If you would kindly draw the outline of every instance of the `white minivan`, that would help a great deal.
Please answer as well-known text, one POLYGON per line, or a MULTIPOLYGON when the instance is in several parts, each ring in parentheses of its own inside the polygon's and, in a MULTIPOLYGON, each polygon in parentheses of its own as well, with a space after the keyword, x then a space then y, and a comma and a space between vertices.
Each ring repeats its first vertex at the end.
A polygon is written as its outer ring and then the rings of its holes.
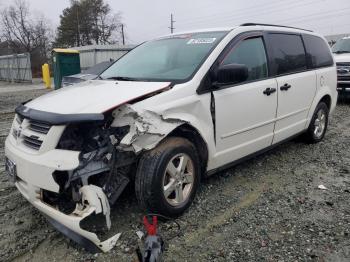
POLYGON ((110 227, 110 210, 128 183, 134 184, 137 199, 141 207, 150 212, 168 216, 178 216, 188 208, 193 200, 202 178, 269 149, 297 135, 303 135, 307 142, 314 143, 321 141, 326 133, 328 118, 335 108, 337 99, 337 77, 336 68, 329 46, 323 37, 310 31, 294 28, 260 24, 245 24, 236 27, 201 30, 165 36, 141 44, 113 64, 100 75, 99 79, 77 84, 54 91, 18 106, 10 133, 5 142, 6 166, 8 173, 23 196, 46 216, 56 228, 94 252, 98 250, 107 251, 112 248, 119 234, 101 242, 95 232, 90 232, 86 222, 99 215, 106 219, 106 226, 110 227))

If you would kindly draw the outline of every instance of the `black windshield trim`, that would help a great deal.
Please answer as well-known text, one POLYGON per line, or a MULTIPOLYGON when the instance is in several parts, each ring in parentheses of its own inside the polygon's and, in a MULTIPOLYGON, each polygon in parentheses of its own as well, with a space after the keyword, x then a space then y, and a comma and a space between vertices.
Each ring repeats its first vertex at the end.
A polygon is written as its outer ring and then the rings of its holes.
POLYGON ((337 54, 350 53, 350 51, 343 51, 345 50, 339 51, 340 50, 336 51, 333 51, 333 53, 337 54))

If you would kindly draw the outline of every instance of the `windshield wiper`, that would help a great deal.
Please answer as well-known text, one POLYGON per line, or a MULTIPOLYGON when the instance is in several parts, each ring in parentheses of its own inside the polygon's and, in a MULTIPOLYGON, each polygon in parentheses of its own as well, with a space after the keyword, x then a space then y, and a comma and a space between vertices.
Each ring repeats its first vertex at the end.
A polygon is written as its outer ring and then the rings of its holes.
POLYGON ((109 77, 104 80, 113 80, 128 81, 139 81, 138 79, 129 77, 117 76, 113 76, 115 77, 109 77))

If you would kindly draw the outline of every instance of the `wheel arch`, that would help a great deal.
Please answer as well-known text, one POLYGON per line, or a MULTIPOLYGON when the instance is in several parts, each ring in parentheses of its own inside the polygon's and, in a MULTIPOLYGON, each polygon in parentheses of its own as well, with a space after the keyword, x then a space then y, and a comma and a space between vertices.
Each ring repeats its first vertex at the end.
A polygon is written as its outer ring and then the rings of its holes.
POLYGON ((308 117, 308 121, 306 122, 305 129, 306 129, 309 127, 312 117, 317 106, 320 102, 324 102, 327 106, 329 110, 330 115, 331 114, 335 107, 335 103, 334 98, 331 93, 327 92, 327 90, 322 90, 322 92, 319 92, 314 99, 309 110, 308 117))
POLYGON ((330 95, 328 94, 327 94, 323 96, 317 104, 320 104, 318 103, 323 102, 327 105, 328 109, 331 109, 332 104, 332 100, 330 95))

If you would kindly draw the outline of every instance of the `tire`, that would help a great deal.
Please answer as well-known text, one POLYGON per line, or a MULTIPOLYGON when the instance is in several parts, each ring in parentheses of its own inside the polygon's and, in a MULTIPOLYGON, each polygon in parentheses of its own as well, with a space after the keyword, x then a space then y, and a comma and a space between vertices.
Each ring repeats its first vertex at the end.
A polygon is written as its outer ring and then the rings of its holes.
POLYGON ((154 149, 146 152, 142 155, 139 161, 135 179, 135 193, 140 206, 148 212, 171 217, 176 217, 182 214, 192 203, 200 183, 200 171, 199 158, 196 150, 193 144, 186 139, 178 137, 171 137, 166 139, 154 149), (188 159, 183 172, 180 172, 180 166, 187 157, 188 159), (192 172, 193 176, 190 175, 192 172))
POLYGON ((320 102, 317 106, 314 113, 309 126, 304 136, 305 142, 313 144, 313 143, 317 143, 321 141, 324 137, 326 133, 328 125, 329 109, 325 103, 324 102, 320 102), (323 116, 322 120, 321 121, 321 116, 323 116))

